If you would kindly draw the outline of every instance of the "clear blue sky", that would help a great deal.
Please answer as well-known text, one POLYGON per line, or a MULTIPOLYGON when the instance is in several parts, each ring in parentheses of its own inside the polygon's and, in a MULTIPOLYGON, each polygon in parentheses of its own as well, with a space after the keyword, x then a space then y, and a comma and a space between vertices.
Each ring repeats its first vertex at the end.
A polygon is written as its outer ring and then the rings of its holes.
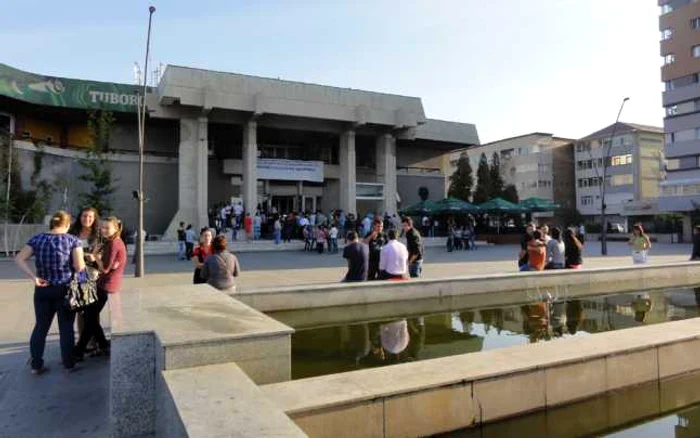
MULTIPOLYGON (((393 1, 378 0, 258 1, 156 0, 152 42, 152 61, 422 97, 427 117, 475 123, 483 142, 535 131, 551 132, 561 137, 582 137, 613 122, 622 97, 631 97, 621 120, 662 126, 658 14, 656 0, 433 0, 393 1)), ((42 74, 131 83, 134 60, 142 64, 149 3, 135 0, 104 1, 5 1, 0 16, 1 61, 18 68, 42 74)))

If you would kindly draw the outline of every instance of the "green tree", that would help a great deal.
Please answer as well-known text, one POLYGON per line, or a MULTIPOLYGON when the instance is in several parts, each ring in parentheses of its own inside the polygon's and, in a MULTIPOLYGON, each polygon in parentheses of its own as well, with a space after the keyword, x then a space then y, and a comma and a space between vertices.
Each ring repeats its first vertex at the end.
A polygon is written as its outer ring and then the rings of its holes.
POLYGON ((418 192, 419 196, 422 201, 426 201, 429 197, 429 190, 427 187, 423 186, 421 186, 420 188, 419 186, 418 192))
POLYGON ((473 197, 473 201, 478 204, 488 201, 491 197, 492 190, 491 189, 491 177, 488 162, 486 155, 483 152, 480 157, 479 164, 477 170, 477 177, 476 188, 473 197))
POLYGON ((501 175, 500 164, 500 159, 498 153, 494 152, 492 156, 491 164, 489 169, 490 177, 490 198, 502 197, 504 193, 504 183, 503 179, 501 175))
POLYGON ((502 193, 502 198, 510 202, 518 204, 517 203, 519 202, 519 198, 516 187, 514 185, 510 184, 504 188, 504 189, 502 193))
POLYGON ((3 218, 8 218, 10 223, 40 223, 45 215, 53 193, 52 184, 45 180, 40 178, 43 167, 44 152, 39 145, 33 157, 33 170, 29 178, 30 188, 25 189, 22 179, 23 168, 18 151, 11 146, 12 139, 9 132, 0 130, 0 186, 2 194, 0 202, 0 212, 3 218), (7 202, 7 191, 9 181, 9 202, 7 202))
POLYGON ((463 153, 460 157, 455 172, 450 177, 450 186, 448 192, 448 196, 470 202, 472 189, 474 184, 473 177, 473 171, 468 157, 466 153, 463 153))
POLYGON ((112 211, 111 198, 116 189, 114 185, 113 174, 111 164, 107 159, 105 154, 108 150, 110 137, 115 119, 112 113, 107 110, 89 111, 87 125, 91 140, 86 158, 79 160, 84 172, 78 179, 87 183, 87 191, 79 195, 80 208, 92 207, 97 209, 102 214, 108 214, 112 211))

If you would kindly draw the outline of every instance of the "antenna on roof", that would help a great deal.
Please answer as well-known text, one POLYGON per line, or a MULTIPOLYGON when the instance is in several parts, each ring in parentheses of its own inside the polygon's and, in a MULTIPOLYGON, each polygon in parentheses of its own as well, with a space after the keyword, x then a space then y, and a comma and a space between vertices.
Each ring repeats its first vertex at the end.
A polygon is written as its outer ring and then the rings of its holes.
POLYGON ((134 74, 134 84, 139 86, 142 82, 142 74, 141 69, 138 63, 139 62, 134 62, 133 72, 134 74))

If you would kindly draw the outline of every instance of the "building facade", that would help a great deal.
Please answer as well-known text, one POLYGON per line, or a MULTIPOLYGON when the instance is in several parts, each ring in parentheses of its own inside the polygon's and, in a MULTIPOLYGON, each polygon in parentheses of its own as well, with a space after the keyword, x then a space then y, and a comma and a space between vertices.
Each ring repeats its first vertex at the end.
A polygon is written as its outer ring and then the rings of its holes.
POLYGON ((661 128, 618 122, 575 142, 575 152, 576 206, 580 213, 592 220, 597 220, 601 212, 602 184, 605 183, 605 192, 606 212, 609 217, 608 223, 627 224, 626 216, 633 214, 654 215, 659 211, 655 204, 659 195, 659 184, 662 179, 663 161, 663 132, 661 128), (649 208, 640 208, 638 202, 651 205, 649 208), (607 163, 607 169, 604 173, 604 159, 607 163))
POLYGON ((533 197, 537 197, 552 201, 565 208, 573 208, 575 204, 575 192, 573 172, 573 140, 554 136, 550 134, 538 132, 501 140, 452 152, 450 156, 450 175, 456 170, 458 161, 462 153, 469 157, 476 185, 476 174, 481 156, 483 153, 491 164, 494 153, 498 155, 502 177, 506 185, 514 185, 521 200, 533 197))
MULTIPOLYGON (((661 184, 660 210, 666 212, 689 212, 695 209, 695 205, 700 203, 700 3, 689 0, 659 0, 660 11, 659 26, 661 32, 660 53, 664 59, 661 74, 664 87, 662 99, 665 110, 664 126, 665 136, 664 152, 667 161, 665 179, 661 184)), ((689 221, 685 220, 684 235, 690 235, 689 221)))
MULTIPOLYGON (((281 212, 340 209, 354 213, 395 213, 399 207, 419 201, 418 188, 428 187, 431 199, 441 199, 445 193, 445 160, 450 151, 479 143, 475 125, 427 119, 420 98, 301 83, 168 65, 157 88, 151 89, 145 99, 148 111, 145 169, 146 225, 151 234, 173 233, 179 221, 206 226, 208 210, 215 204, 239 199, 248 211, 266 207, 281 212)), ((137 188, 136 168, 138 145, 135 108, 139 100, 137 87, 43 76, 25 72, 0 64, 0 124, 14 133, 16 150, 26 155, 29 170, 32 155, 39 149, 52 160, 51 173, 69 176, 80 172, 76 163, 90 139, 86 128, 89 109, 111 110, 116 117, 106 156, 114 163, 118 189, 114 196, 115 211, 130 221, 136 220, 136 205, 130 193, 137 188)), ((82 189, 74 177, 64 192, 63 200, 82 189)))

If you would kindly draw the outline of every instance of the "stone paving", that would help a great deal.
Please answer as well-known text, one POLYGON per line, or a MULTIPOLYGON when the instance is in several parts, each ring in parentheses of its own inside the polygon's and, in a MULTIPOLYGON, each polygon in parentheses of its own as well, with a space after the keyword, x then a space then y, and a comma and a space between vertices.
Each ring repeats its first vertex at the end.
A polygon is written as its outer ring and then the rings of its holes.
MULTIPOLYGON (((107 415, 109 362, 104 358, 88 358, 79 373, 65 374, 61 371, 55 326, 50 336, 45 357, 52 371, 41 377, 32 376, 26 363, 28 356, 28 339, 33 323, 32 292, 31 284, 26 280, 11 280, 23 278, 12 262, 0 261, 0 286, 0 436, 25 437, 95 437, 108 436, 107 415)), ((345 262, 340 255, 298 252, 261 252, 239 253, 242 271, 238 284, 242 288, 255 288, 268 286, 338 282, 345 272, 345 262)), ((427 249, 424 277, 435 278, 511 272, 515 271, 515 260, 518 250, 517 245, 503 246, 483 246, 479 250, 448 253, 441 246, 427 249)), ((175 260, 172 255, 147 257, 148 284, 188 284, 191 280, 192 272, 190 263, 175 260)), ((584 261, 585 269, 616 266, 630 266, 632 262, 627 245, 620 243, 609 243, 609 256, 601 258, 599 244, 593 242, 587 246, 584 261)), ((650 254, 649 263, 656 264, 687 261, 691 246, 680 244, 656 244, 650 254)))

